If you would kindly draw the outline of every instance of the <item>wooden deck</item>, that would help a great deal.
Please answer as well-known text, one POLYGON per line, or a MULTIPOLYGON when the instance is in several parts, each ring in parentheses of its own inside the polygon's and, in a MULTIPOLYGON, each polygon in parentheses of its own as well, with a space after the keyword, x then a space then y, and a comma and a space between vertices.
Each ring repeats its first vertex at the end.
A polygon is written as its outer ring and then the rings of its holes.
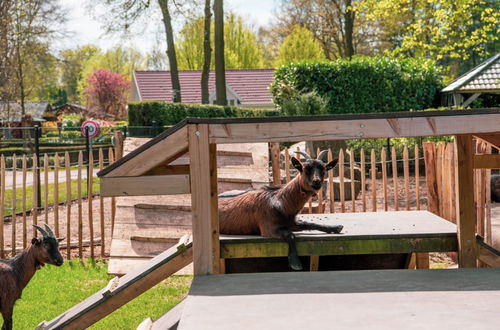
POLYGON ((293 329, 482 329, 498 329, 500 318, 498 311, 500 304, 500 269, 454 269, 450 270, 409 270, 351 271, 296 273, 273 273, 196 276, 185 303, 178 330, 202 329, 293 329))

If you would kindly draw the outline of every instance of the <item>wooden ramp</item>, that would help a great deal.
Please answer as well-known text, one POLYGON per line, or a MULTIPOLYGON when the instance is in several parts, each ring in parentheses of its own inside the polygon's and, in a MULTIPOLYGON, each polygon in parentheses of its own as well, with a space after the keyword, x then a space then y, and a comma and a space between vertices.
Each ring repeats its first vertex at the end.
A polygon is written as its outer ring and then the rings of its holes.
POLYGON ((192 243, 189 236, 184 236, 177 244, 120 278, 116 277, 104 288, 59 316, 50 321, 43 321, 36 329, 83 329, 93 324, 133 299, 192 262, 192 243))
MULTIPOLYGON (((117 210, 110 252, 110 259, 108 267, 108 274, 123 275, 130 269, 139 266, 173 245, 184 235, 191 233, 191 195, 117 197, 117 210)), ((268 145, 264 143, 218 145, 217 155, 219 183, 218 181, 219 192, 236 189, 241 190, 260 187, 268 184, 269 177, 268 154, 268 145)), ((184 166, 189 166, 189 157, 184 155, 167 165, 184 166)), ((180 273, 192 273, 191 266, 180 273)), ((126 150, 131 149, 126 146, 126 150)))
POLYGON ((497 330, 500 323, 498 308, 500 304, 500 269, 486 269, 348 271, 297 273, 271 273, 195 276, 177 329, 181 330, 266 329, 401 329, 466 329, 497 330))

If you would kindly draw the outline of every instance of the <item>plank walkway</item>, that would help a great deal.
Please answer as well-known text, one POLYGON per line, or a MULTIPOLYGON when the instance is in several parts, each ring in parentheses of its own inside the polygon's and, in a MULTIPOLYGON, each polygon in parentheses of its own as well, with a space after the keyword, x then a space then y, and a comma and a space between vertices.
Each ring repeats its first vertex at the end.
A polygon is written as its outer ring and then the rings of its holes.
POLYGON ((498 311, 500 304, 500 269, 452 269, 446 270, 408 270, 350 271, 295 273, 269 273, 196 276, 185 303, 178 330, 205 329, 290 329, 465 329, 498 329, 500 318, 498 311))

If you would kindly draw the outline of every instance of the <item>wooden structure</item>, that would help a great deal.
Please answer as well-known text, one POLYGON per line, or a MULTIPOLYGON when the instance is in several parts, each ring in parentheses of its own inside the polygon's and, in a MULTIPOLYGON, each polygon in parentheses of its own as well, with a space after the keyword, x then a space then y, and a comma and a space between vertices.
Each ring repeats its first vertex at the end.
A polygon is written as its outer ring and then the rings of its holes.
POLYGON ((497 133, 500 122, 500 112, 496 110, 486 110, 463 111, 413 112, 402 113, 299 117, 252 118, 238 119, 186 119, 99 173, 101 184, 107 195, 121 195, 120 181, 129 180, 136 183, 128 185, 127 195, 140 195, 144 191, 139 183, 148 180, 149 190, 160 189, 165 194, 191 193, 193 212, 193 241, 194 271, 196 275, 221 273, 221 247, 218 229, 217 184, 217 144, 224 144, 248 142, 272 142, 306 140, 318 140, 455 135, 457 155, 457 218, 459 263, 460 267, 476 267, 477 250, 475 234, 475 211, 471 191, 474 184, 472 172, 475 166, 500 166, 500 156, 489 156, 487 165, 483 156, 475 156, 472 149, 472 136, 477 136, 496 145, 500 145, 497 133), (177 174, 167 174, 164 168, 177 158, 186 153, 190 156, 189 168, 178 169, 177 174))

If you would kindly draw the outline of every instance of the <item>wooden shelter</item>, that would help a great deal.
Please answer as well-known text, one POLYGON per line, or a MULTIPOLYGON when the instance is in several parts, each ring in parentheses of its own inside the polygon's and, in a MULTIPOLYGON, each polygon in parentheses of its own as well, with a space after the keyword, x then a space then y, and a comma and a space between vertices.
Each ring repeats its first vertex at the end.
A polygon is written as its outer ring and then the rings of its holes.
MULTIPOLYGON (((488 253, 477 246, 475 234, 475 213, 473 197, 470 193, 474 184, 472 172, 474 168, 500 168, 500 155, 474 155, 471 143, 474 135, 500 147, 500 135, 495 134, 500 130, 500 109, 480 109, 471 111, 445 111, 323 116, 225 119, 186 119, 100 172, 102 194, 106 196, 126 196, 153 194, 191 194, 192 200, 194 274, 213 274, 225 272, 221 257, 231 257, 230 244, 221 245, 218 229, 216 154, 217 144, 253 142, 273 142, 307 140, 320 140, 455 135, 457 150, 457 220, 459 263, 460 267, 476 267, 478 255, 488 253), (190 158, 189 167, 177 168, 169 163, 187 153, 190 158)), ((266 241, 245 246, 246 257, 283 255, 285 243, 268 239, 266 241), (254 249, 258 244, 266 244, 270 248, 254 249)), ((308 241, 310 255, 316 255, 315 249, 320 249, 319 245, 308 241)), ((417 249, 408 242, 404 250, 410 252, 425 252, 417 249)), ((379 213, 379 217, 384 217, 384 213, 379 213)))

